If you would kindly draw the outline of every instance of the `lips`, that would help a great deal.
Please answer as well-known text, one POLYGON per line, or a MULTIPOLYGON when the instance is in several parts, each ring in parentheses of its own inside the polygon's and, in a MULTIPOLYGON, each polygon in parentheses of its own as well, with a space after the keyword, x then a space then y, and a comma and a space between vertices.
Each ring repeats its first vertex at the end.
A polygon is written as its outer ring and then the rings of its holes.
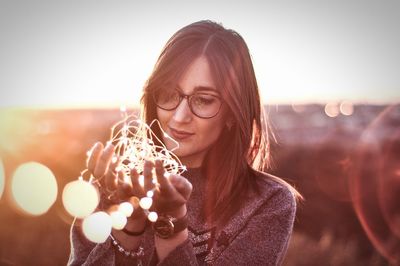
POLYGON ((189 132, 175 129, 170 127, 169 129, 171 137, 175 139, 176 140, 181 141, 186 139, 194 135, 194 133, 189 132))

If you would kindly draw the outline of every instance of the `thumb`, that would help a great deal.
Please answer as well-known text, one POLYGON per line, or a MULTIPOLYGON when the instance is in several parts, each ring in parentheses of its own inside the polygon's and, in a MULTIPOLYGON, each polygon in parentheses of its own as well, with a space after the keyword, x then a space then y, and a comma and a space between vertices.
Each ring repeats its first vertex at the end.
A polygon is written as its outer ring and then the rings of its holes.
POLYGON ((179 175, 170 175, 169 180, 171 183, 175 188, 186 200, 189 199, 190 195, 192 191, 192 184, 185 178, 179 175))

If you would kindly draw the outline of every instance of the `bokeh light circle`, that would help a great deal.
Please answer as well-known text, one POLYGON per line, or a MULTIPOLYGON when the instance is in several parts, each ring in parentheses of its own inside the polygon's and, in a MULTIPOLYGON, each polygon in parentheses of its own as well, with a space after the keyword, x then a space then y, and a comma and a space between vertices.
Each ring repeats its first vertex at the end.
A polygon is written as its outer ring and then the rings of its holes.
POLYGON ((82 225, 82 229, 84 234, 87 239, 95 243, 104 243, 110 235, 112 228, 112 219, 107 213, 100 211, 101 212, 96 212, 88 216, 83 220, 82 225))
POLYGON ((324 109, 325 113, 327 116, 332 118, 338 116, 340 111, 339 112, 339 107, 337 103, 335 102, 330 102, 326 104, 324 109))
POLYGON ((144 197, 140 199, 139 204, 142 209, 146 210, 150 209, 150 206, 151 208, 153 202, 152 198, 148 197, 144 197))
POLYGON ((352 115, 354 111, 354 107, 352 102, 348 101, 345 101, 341 102, 339 109, 340 109, 340 113, 346 116, 348 116, 352 115))
POLYGON ((11 186, 12 197, 19 208, 20 207, 26 213, 34 215, 40 215, 46 213, 56 200, 58 189, 56 179, 51 170, 42 164, 35 162, 29 162, 21 165, 16 169, 12 177, 11 186))
POLYGON ((114 211, 110 213, 110 216, 112 220, 112 227, 115 229, 120 230, 124 228, 127 222, 127 218, 122 212, 118 211, 114 211))
POLYGON ((5 175, 3 163, 0 157, 0 200, 1 198, 4 190, 5 182, 5 175))
POLYGON ((158 214, 155 212, 150 212, 147 217, 150 222, 156 222, 158 218, 158 214))
POLYGON ((130 202, 124 202, 120 203, 118 207, 118 211, 119 211, 125 215, 126 217, 130 217, 132 214, 134 210, 134 208, 130 202))
POLYGON ((99 194, 97 189, 90 183, 84 180, 78 179, 67 184, 64 188, 62 198, 63 203, 65 208, 69 214, 75 217, 83 218, 89 215, 94 212, 99 203, 99 194))

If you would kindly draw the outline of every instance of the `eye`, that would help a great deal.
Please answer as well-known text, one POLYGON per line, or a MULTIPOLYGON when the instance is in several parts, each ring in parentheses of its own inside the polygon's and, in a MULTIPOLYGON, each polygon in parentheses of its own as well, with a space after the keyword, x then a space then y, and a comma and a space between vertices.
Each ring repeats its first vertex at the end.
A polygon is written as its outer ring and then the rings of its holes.
POLYGON ((193 98, 193 104, 195 104, 197 106, 207 106, 215 104, 217 100, 219 99, 212 95, 203 94, 199 94, 201 95, 195 95, 193 98))

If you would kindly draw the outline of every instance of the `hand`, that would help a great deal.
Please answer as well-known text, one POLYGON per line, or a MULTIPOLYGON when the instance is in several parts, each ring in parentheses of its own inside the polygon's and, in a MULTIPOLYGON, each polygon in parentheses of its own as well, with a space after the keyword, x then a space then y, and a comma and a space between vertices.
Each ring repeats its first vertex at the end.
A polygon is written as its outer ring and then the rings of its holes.
POLYGON ((166 214, 179 218, 186 214, 186 203, 190 196, 192 189, 192 184, 185 178, 179 175, 171 174, 166 174, 162 161, 156 159, 155 163, 148 161, 145 162, 143 176, 144 174, 144 188, 146 191, 150 190, 155 186, 152 182, 152 171, 154 167, 159 185, 155 192, 153 197, 154 201, 154 210, 159 213, 166 214))
POLYGON ((101 184, 105 186, 106 192, 112 193, 111 199, 107 199, 108 205, 104 208, 113 209, 117 206, 111 204, 117 204, 123 201, 130 201, 134 206, 135 210, 127 222, 140 218, 143 220, 144 214, 142 210, 138 205, 138 202, 129 198, 133 195, 130 184, 124 182, 125 179, 122 171, 117 173, 116 168, 120 162, 118 160, 112 160, 114 156, 115 146, 109 143, 105 148, 101 142, 98 142, 92 147, 90 155, 87 161, 87 165, 88 169, 96 179, 100 180, 100 179, 104 178, 104 182, 101 184))

